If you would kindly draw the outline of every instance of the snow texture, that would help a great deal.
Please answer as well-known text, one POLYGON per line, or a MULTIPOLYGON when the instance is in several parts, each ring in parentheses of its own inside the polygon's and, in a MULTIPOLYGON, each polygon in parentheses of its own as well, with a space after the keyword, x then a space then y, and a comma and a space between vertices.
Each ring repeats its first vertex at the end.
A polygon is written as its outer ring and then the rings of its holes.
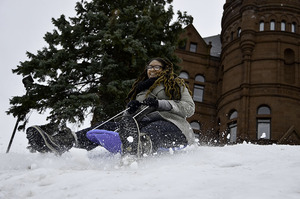
POLYGON ((74 148, 61 156, 56 156, 52 154, 29 153, 26 149, 26 139, 19 134, 9 154, 5 153, 7 145, 0 135, 0 162, 0 199, 90 199, 167 199, 171 198, 194 199, 202 198, 209 199, 300 199, 300 146, 273 145, 262 146, 245 143, 236 145, 220 147, 193 146, 177 151, 172 150, 153 156, 145 157, 129 166, 120 165, 121 156, 111 154, 100 147, 88 152, 84 150, 74 148))

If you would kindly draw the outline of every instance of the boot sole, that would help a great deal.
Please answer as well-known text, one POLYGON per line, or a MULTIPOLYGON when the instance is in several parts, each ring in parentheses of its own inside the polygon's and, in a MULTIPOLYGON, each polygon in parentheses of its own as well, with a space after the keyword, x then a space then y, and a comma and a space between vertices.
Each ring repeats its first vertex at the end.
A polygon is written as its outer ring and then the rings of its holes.
POLYGON ((124 155, 128 154, 140 156, 140 150, 141 152, 140 145, 140 137, 138 128, 133 118, 128 116, 129 117, 125 116, 124 118, 123 116, 124 128, 125 132, 123 134, 120 129, 119 134, 122 143, 121 148, 122 154, 124 155))
POLYGON ((43 153, 44 149, 43 148, 39 149, 40 148, 35 148, 36 145, 38 147, 43 145, 46 147, 52 152, 56 154, 61 155, 60 148, 57 144, 55 144, 48 134, 44 131, 38 126, 32 126, 28 128, 27 133, 27 137, 29 141, 29 143, 33 149, 38 151, 40 152, 42 151, 43 153), (29 128, 33 128, 35 132, 35 135, 33 135, 34 133, 33 131, 29 129, 29 128), (32 138, 31 140, 30 137, 34 137, 35 142, 34 143, 32 138), (42 143, 37 143, 37 141, 42 143))

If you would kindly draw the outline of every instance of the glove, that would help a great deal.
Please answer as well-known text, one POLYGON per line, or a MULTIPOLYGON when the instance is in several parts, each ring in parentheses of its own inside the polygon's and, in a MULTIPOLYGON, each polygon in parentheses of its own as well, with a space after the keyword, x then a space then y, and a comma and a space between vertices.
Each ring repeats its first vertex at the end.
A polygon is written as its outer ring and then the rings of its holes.
POLYGON ((143 103, 143 104, 148 106, 151 107, 155 108, 156 110, 158 107, 158 100, 153 98, 148 98, 144 100, 143 103))
POLYGON ((140 102, 136 100, 133 100, 129 102, 127 106, 129 109, 128 108, 128 113, 131 114, 135 113, 139 108, 141 105, 141 103, 140 102))

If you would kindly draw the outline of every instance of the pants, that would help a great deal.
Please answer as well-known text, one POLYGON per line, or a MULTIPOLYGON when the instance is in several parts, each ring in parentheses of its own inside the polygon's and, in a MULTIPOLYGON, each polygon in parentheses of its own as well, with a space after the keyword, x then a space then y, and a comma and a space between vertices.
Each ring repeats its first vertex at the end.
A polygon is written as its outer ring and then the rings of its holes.
MULTIPOLYGON (((154 151, 160 148, 167 148, 176 147, 182 145, 187 145, 187 139, 178 127, 172 123, 168 121, 164 120, 158 120, 150 122, 139 122, 140 132, 148 135, 151 139, 154 151)), ((75 133, 77 136, 78 148, 82 148, 88 150, 92 150, 99 145, 87 139, 86 134, 89 130, 91 130, 95 127, 89 127, 91 128, 84 129, 75 133)), ((99 129, 103 129, 107 130, 112 131, 116 130, 120 125, 116 122, 109 122, 99 128, 99 129)))
POLYGON ((150 135, 151 142, 152 140, 154 150, 156 150, 159 148, 167 148, 176 147, 182 145, 187 145, 188 142, 187 142, 186 138, 179 128, 177 126, 170 122, 165 120, 158 120, 153 122, 145 124, 140 124, 140 132, 142 133, 146 133, 149 137, 150 135))

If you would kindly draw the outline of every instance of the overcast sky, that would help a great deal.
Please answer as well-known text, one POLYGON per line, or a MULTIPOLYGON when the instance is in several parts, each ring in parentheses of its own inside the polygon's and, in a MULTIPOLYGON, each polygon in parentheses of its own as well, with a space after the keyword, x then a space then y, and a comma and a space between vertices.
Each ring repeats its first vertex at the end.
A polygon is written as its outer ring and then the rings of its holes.
MULTIPOLYGON (((7 139, 7 144, 17 119, 12 116, 5 113, 9 107, 9 100, 12 96, 23 95, 25 90, 21 81, 22 77, 12 74, 11 70, 17 66, 20 61, 26 61, 26 51, 36 54, 36 52, 44 47, 46 43, 43 39, 44 33, 52 31, 54 27, 51 22, 51 18, 58 18, 62 13, 68 17, 75 16, 75 12, 74 8, 77 0, 0 0, 0 73, 1 96, 0 101, 0 122, 1 126, 0 139, 7 139)), ((177 10, 185 11, 194 17, 194 25, 202 37, 206 37, 219 34, 221 30, 221 19, 223 11, 223 5, 226 0, 174 0, 173 3, 175 14, 177 10)), ((34 113, 30 119, 30 124, 39 124, 44 122, 44 117, 34 113)), ((16 136, 24 136, 23 132, 18 132, 16 136)))

